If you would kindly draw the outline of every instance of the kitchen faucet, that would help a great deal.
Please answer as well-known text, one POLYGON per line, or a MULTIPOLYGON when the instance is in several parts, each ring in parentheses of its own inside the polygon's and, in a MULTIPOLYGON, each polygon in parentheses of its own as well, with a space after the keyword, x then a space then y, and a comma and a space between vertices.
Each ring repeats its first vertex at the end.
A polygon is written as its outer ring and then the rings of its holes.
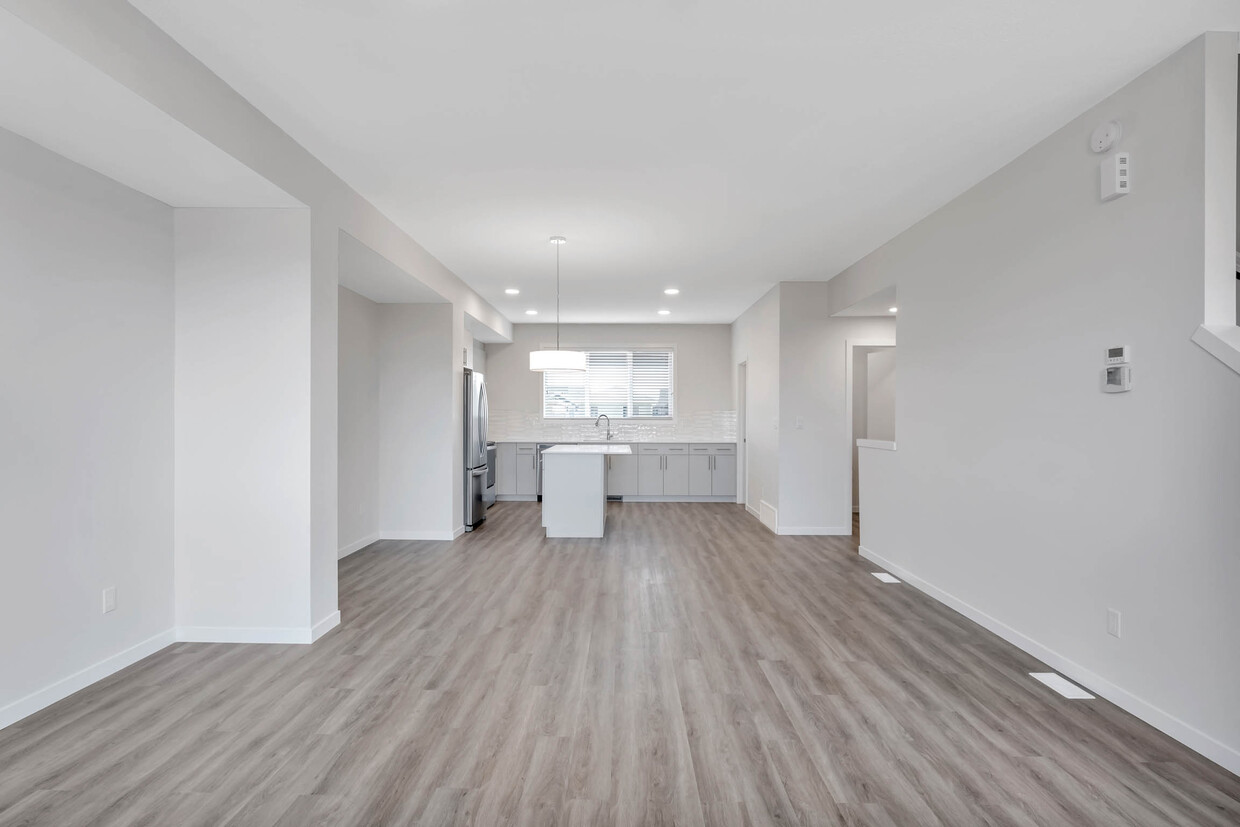
POLYGON ((600 414, 596 419, 595 424, 596 429, 599 425, 599 420, 606 419, 608 424, 605 438, 609 441, 613 439, 613 434, 610 427, 610 419, 608 415, 604 414, 600 414))

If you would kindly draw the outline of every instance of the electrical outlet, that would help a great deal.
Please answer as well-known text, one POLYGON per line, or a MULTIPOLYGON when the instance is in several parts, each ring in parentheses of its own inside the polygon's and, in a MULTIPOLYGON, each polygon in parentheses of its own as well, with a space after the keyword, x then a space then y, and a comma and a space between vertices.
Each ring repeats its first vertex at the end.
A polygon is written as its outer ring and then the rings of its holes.
POLYGON ((116 609, 116 587, 108 587, 103 590, 102 595, 102 609, 103 613, 110 613, 116 609))
POLYGON ((1117 638, 1121 638, 1121 614, 1118 610, 1112 609, 1107 609, 1107 633, 1112 636, 1117 638))

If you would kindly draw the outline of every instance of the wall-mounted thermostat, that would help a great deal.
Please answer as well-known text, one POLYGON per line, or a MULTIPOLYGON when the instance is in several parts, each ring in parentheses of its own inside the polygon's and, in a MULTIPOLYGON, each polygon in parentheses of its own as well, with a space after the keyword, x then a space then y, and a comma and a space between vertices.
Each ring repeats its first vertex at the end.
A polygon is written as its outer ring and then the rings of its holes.
POLYGON ((1106 352, 1106 356, 1104 364, 1110 366, 1114 365, 1127 364, 1131 361, 1131 346, 1120 346, 1118 347, 1109 347, 1106 352))
POLYGON ((1103 390, 1108 393, 1118 393, 1131 391, 1131 367, 1126 365, 1119 365, 1114 367, 1107 367, 1104 372, 1104 383, 1103 390))
POLYGON ((1101 174, 1101 201, 1109 201, 1127 194, 1131 191, 1131 173, 1129 153, 1121 152, 1113 155, 1101 162, 1100 166, 1101 174))

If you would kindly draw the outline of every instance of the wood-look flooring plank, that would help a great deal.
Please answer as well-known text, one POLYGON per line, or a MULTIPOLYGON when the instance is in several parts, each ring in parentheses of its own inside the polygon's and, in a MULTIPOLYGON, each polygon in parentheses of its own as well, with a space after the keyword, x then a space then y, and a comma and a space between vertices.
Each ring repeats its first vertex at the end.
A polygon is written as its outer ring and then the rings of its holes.
POLYGON ((1026 676, 1042 664, 908 586, 880 584, 857 554, 856 537, 776 537, 738 506, 719 504, 610 504, 607 537, 597 540, 546 540, 536 504, 501 503, 482 528, 452 543, 383 540, 339 562, 342 625, 310 647, 178 643, 0 732, 0 825, 146 825, 266 827, 409 825, 823 825, 851 827, 1133 825, 1240 825, 1240 780, 1104 701, 1067 701, 1026 676))

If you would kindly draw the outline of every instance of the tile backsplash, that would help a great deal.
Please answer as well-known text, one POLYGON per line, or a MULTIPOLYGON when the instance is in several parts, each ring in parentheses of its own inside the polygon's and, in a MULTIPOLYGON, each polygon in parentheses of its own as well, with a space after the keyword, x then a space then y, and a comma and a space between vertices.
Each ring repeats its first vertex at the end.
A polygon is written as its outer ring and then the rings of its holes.
MULTIPOLYGON (((697 411, 680 414, 670 421, 652 420, 614 420, 611 425, 617 441, 679 441, 722 442, 735 441, 737 428, 737 411, 697 411)), ((540 415, 524 411, 491 409, 488 439, 498 442, 579 441, 598 439, 606 425, 595 427, 594 420, 567 420, 545 419, 540 415)))

